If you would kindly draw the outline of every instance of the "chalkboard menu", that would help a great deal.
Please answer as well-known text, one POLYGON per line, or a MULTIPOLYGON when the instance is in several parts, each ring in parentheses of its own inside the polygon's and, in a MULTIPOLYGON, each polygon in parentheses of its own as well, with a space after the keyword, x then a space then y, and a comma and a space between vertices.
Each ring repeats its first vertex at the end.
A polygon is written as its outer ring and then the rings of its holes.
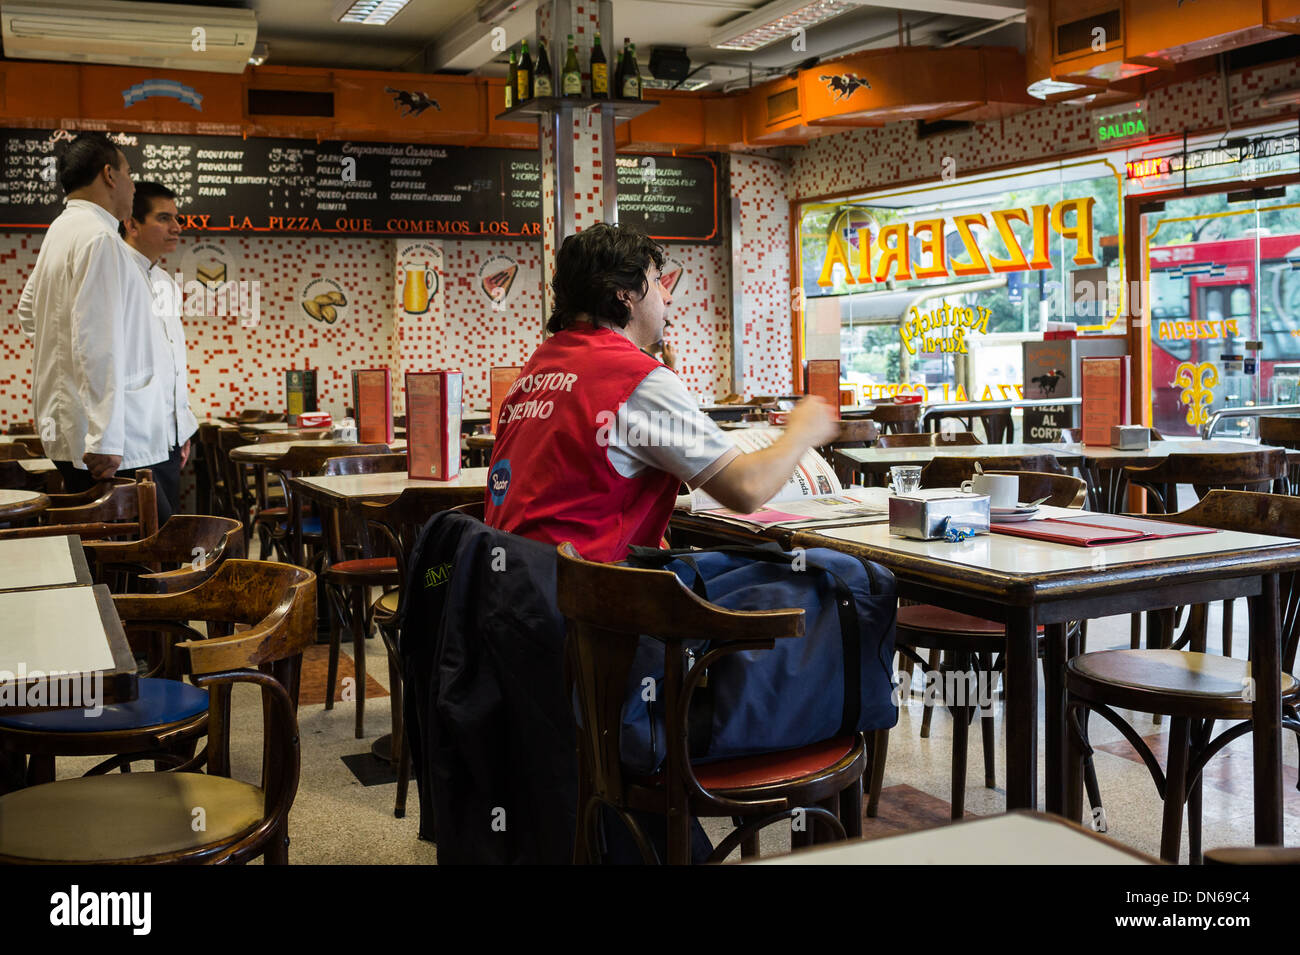
MULTIPOLYGON (((293 234, 408 235, 463 237, 541 237, 541 171, 536 150, 328 141, 113 133, 130 163, 134 179, 157 181, 177 192, 183 227, 187 232, 293 234)), ((718 237, 716 164, 706 157, 632 156, 618 157, 619 219, 665 241, 715 241, 718 237)), ((0 130, 0 228, 45 228, 62 210, 62 194, 55 177, 55 147, 59 140, 72 138, 66 131, 0 130)))
POLYGON ((668 155, 619 155, 616 159, 618 195, 618 219, 621 225, 631 225, 661 241, 711 242, 720 240, 717 206, 717 165, 711 157, 676 157, 668 155))

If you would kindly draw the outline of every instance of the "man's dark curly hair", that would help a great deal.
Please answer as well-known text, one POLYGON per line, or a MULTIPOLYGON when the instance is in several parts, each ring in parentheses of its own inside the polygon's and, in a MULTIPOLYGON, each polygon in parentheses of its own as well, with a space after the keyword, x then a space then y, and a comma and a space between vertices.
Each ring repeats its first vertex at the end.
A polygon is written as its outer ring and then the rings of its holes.
POLYGON ((590 228, 567 237, 560 248, 552 284, 554 304, 547 326, 549 332, 556 333, 572 326, 581 314, 622 327, 630 321, 630 309, 617 295, 622 291, 632 292, 638 299, 648 292, 646 273, 652 263, 662 270, 664 258, 662 246, 633 228, 598 224, 590 228))

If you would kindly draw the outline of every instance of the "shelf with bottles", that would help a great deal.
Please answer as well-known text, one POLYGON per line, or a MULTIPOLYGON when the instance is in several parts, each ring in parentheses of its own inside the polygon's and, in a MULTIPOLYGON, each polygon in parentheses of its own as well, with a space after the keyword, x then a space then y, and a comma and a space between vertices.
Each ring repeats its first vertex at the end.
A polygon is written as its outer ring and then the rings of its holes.
POLYGON ((645 113, 659 105, 659 101, 609 98, 571 97, 535 97, 508 109, 496 115, 495 120, 520 121, 543 115, 547 115, 566 109, 572 110, 597 108, 613 113, 618 124, 645 113))

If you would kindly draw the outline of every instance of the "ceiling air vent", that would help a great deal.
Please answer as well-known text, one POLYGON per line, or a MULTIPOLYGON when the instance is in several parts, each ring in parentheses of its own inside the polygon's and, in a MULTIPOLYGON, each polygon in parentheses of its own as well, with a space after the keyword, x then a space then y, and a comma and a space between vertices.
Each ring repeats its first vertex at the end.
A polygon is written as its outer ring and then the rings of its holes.
POLYGON ((334 96, 331 92, 271 89, 248 89, 248 115, 323 117, 334 117, 334 96))
POLYGON ((1078 20, 1057 25, 1056 30, 1056 54, 1058 58, 1092 50, 1095 37, 1103 37, 1106 48, 1122 40, 1122 19, 1119 9, 1101 13, 1078 20), (1094 32, 1099 29, 1104 32, 1098 34, 1094 32))
POLYGON ((767 96, 767 119, 769 124, 774 123, 798 114, 799 108, 798 87, 792 87, 786 90, 767 96))

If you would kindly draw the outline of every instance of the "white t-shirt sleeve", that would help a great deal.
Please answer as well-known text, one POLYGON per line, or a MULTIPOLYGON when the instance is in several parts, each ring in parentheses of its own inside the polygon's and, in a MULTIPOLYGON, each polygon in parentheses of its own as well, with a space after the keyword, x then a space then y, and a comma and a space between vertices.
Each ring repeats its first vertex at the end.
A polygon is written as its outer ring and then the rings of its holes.
POLYGON ((708 481, 740 453, 731 440, 698 406, 677 375, 667 368, 657 368, 647 376, 617 411, 616 426, 611 431, 607 453, 611 465, 624 477, 633 478, 648 466, 673 474, 694 488, 708 481))

